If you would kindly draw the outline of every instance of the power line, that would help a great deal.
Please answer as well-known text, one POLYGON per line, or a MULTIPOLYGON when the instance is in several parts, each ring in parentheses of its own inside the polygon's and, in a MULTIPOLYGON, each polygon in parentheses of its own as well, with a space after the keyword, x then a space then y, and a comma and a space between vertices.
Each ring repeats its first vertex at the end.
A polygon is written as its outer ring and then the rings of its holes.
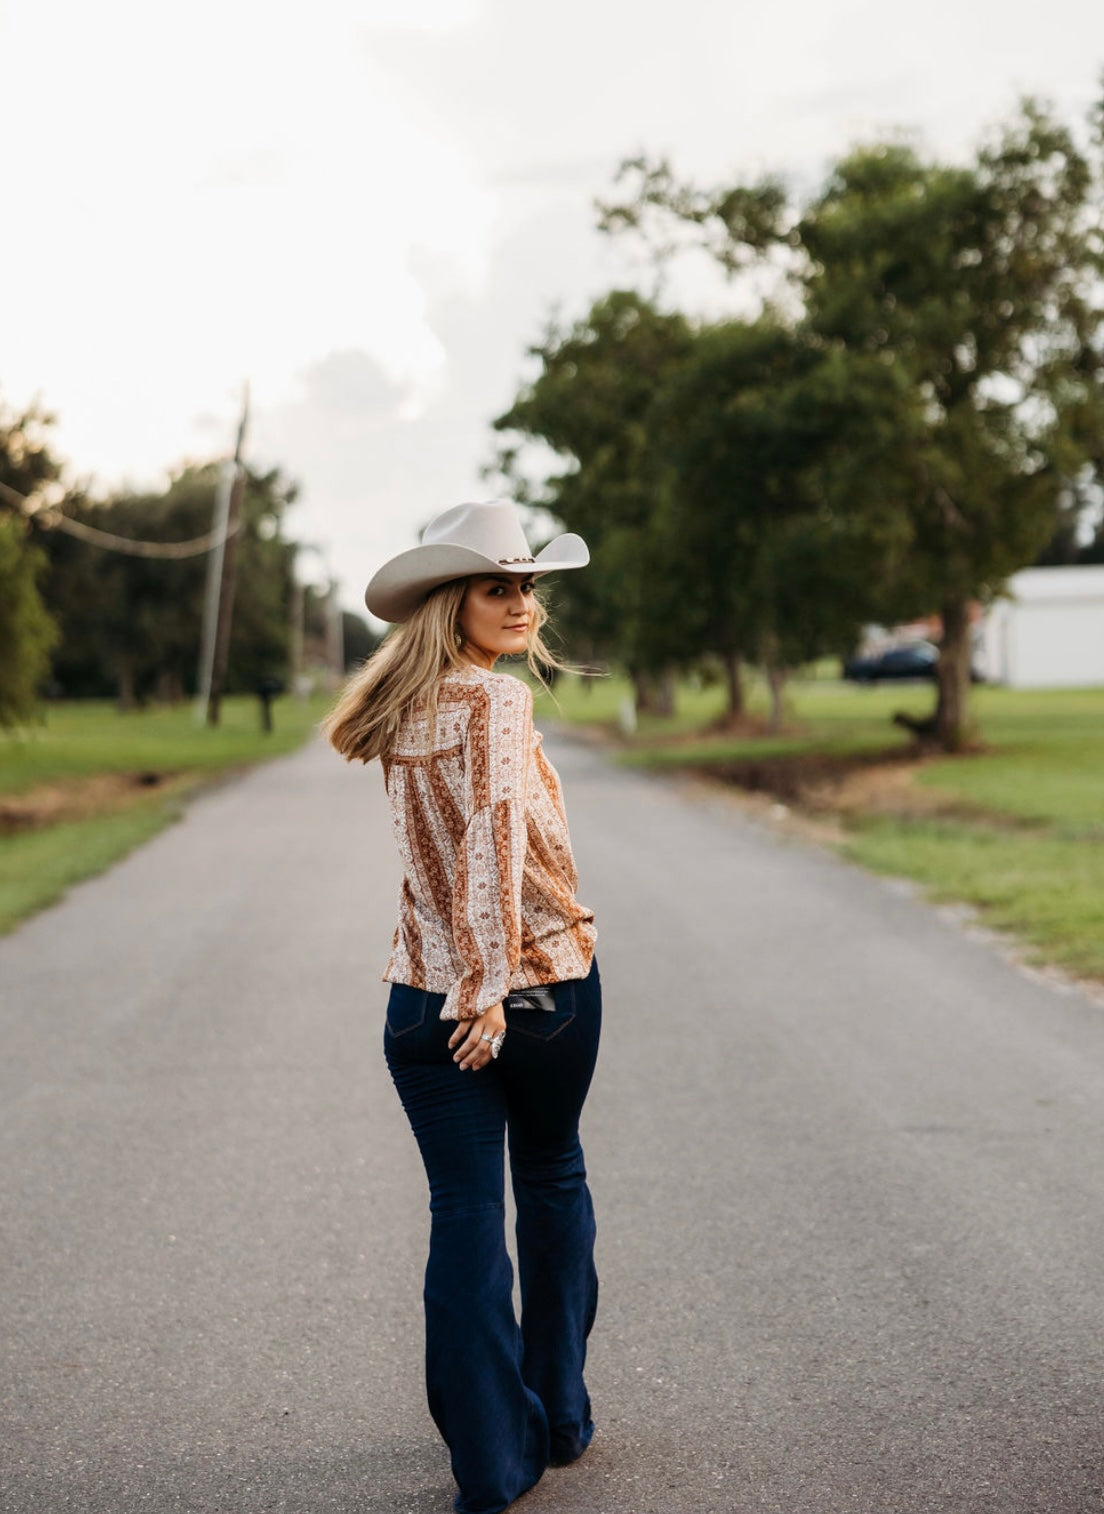
POLYGON ((35 508, 29 498, 0 481, 0 493, 15 503, 46 529, 59 529, 68 534, 104 549, 142 558, 179 560, 202 555, 221 545, 241 528, 241 521, 228 523, 224 529, 211 531, 202 536, 179 542, 151 542, 122 537, 99 529, 65 515, 57 507, 47 506, 35 508))

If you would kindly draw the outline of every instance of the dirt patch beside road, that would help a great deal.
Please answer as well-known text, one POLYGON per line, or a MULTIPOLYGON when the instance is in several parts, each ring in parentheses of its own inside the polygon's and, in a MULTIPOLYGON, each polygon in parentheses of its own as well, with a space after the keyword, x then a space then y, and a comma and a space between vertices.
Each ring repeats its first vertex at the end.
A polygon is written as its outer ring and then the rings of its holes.
POLYGON ((696 775, 724 784, 761 803, 755 807, 781 807, 819 824, 837 822, 840 827, 850 820, 869 815, 951 819, 1018 829, 1026 823, 1007 816, 1001 816, 940 789, 916 783, 919 774, 939 759, 897 747, 873 753, 796 753, 695 764, 696 775))
POLYGON ((62 783, 40 784, 20 793, 0 796, 0 837, 121 810, 139 802, 153 791, 171 793, 187 787, 193 776, 186 772, 161 772, 148 770, 128 773, 110 772, 92 775, 62 783))

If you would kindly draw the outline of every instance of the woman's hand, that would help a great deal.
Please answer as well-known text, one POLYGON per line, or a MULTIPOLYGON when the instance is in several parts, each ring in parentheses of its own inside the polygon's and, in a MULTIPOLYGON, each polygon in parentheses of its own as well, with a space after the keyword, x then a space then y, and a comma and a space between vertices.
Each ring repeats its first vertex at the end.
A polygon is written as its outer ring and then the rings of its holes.
POLYGON ((460 1022, 448 1041, 449 1049, 455 1049, 454 1060, 461 1069, 479 1070, 493 1058, 490 1042, 482 1039, 484 1035, 495 1036, 507 1029, 503 1007, 500 1003, 491 1007, 477 1017, 460 1022))

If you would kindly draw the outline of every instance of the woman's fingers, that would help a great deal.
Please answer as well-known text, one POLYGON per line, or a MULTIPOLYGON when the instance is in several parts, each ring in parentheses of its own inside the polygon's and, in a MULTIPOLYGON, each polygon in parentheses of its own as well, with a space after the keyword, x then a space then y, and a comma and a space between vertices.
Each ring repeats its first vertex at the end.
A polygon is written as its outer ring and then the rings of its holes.
MULTIPOLYGON (((474 1037, 477 1043, 483 1030, 482 1016, 475 1019, 469 1019, 460 1022, 450 1036, 448 1044, 451 1050, 463 1046, 474 1037)), ((459 1052, 454 1060, 459 1060, 459 1052)))
POLYGON ((483 1018, 479 1017, 475 1020, 467 1023, 463 1029, 454 1033, 450 1041, 450 1046, 460 1042, 454 1054, 454 1060, 462 1070, 479 1068, 490 1058, 490 1044, 481 1040, 484 1031, 483 1018))
POLYGON ((493 1009, 473 1019, 461 1022, 451 1034, 448 1044, 454 1051, 454 1062, 463 1070, 477 1070, 486 1065, 492 1058, 491 1041, 483 1039, 484 1035, 492 1036, 505 1027, 504 1015, 493 1009))

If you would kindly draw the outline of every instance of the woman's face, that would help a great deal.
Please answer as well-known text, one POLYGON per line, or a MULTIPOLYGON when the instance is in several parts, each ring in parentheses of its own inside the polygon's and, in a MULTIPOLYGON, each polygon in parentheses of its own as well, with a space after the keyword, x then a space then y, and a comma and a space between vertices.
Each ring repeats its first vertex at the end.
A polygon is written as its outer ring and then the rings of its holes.
POLYGON ((514 574, 479 575, 470 580, 459 612, 458 626, 467 656, 480 666, 491 668, 498 656, 524 653, 535 612, 533 579, 514 574))

